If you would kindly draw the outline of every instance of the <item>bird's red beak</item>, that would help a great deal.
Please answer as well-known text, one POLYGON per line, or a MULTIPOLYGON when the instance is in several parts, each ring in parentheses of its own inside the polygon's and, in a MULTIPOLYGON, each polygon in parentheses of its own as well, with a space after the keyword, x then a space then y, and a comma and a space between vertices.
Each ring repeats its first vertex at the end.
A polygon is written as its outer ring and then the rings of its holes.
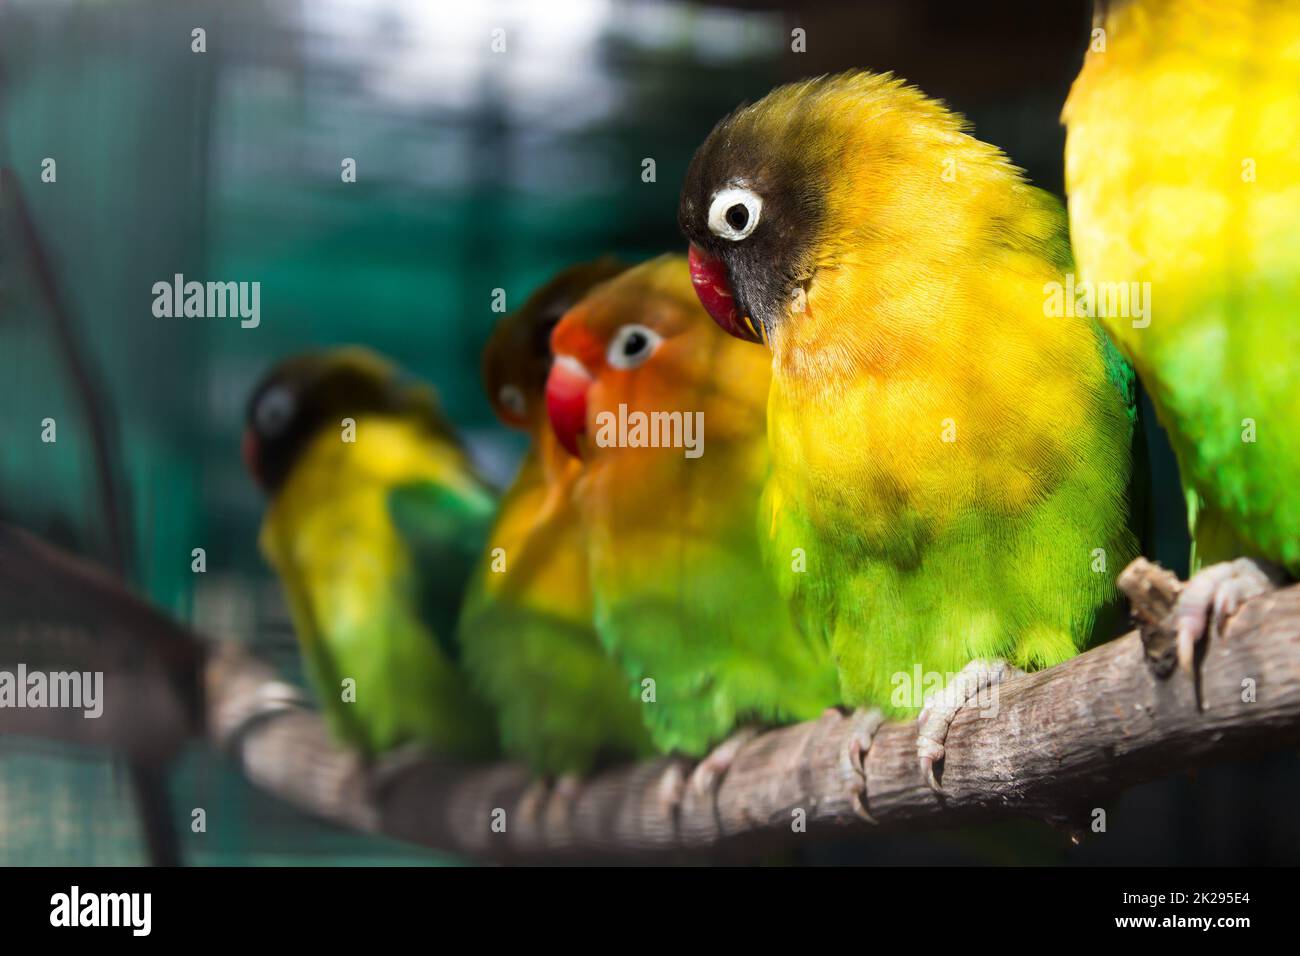
POLYGON ((581 362, 572 356, 556 354, 547 381, 546 393, 547 411, 554 431, 563 447, 576 457, 582 458, 577 440, 586 430, 587 406, 587 394, 593 378, 581 362))
POLYGON ((250 475, 259 486, 263 485, 261 474, 257 439, 251 429, 246 429, 243 434, 241 444, 241 455, 245 466, 250 475))
POLYGON ((752 320, 742 314, 736 305, 727 270, 723 262, 692 242, 689 249, 689 264, 692 283, 705 310, 721 328, 733 336, 749 342, 762 343, 762 337, 752 320))

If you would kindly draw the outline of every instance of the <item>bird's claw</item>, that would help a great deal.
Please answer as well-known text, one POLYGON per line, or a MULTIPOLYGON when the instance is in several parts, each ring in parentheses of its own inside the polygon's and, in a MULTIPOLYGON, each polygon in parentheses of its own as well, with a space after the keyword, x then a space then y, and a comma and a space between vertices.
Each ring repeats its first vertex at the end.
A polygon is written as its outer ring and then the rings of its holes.
POLYGON ((518 807, 518 818, 521 825, 530 830, 535 829, 540 826, 552 787, 552 780, 544 775, 532 779, 520 797, 518 807))
POLYGON ((922 776, 933 791, 937 792, 941 789, 934 770, 935 763, 943 759, 945 749, 943 743, 938 743, 918 734, 917 750, 922 776))
POLYGON ((678 815, 686 790, 687 779, 680 759, 672 759, 665 768, 658 781, 655 798, 659 813, 666 820, 674 820, 678 815))
POLYGON ((920 772, 933 791, 939 793, 942 789, 935 769, 945 757, 945 744, 948 731, 959 710, 980 693, 1022 672, 1002 659, 971 661, 940 691, 927 697, 917 721, 917 749, 920 772))
POLYGON ((691 816, 700 801, 715 801, 721 784, 742 746, 758 734, 760 729, 753 727, 742 727, 727 738, 693 767, 680 757, 671 759, 659 779, 656 790, 656 800, 660 814, 664 819, 676 822, 685 814, 691 816))
POLYGON ((1192 675, 1196 646, 1208 635, 1215 639, 1222 635, 1230 618, 1249 599, 1278 587, 1281 581, 1280 570, 1269 564, 1249 557, 1207 566, 1195 574, 1179 594, 1173 613, 1177 666, 1187 674, 1192 675))
POLYGON ((755 727, 743 727, 734 732, 702 759, 692 772, 686 785, 695 797, 709 797, 716 793, 742 746, 759 734, 759 729, 755 727))
POLYGON ((850 803, 856 815, 873 825, 878 821, 872 816, 867 807, 866 761, 876 734, 885 720, 883 713, 878 708, 864 709, 856 709, 851 716, 852 729, 845 748, 844 761, 851 774, 849 779, 854 781, 850 791, 850 803))

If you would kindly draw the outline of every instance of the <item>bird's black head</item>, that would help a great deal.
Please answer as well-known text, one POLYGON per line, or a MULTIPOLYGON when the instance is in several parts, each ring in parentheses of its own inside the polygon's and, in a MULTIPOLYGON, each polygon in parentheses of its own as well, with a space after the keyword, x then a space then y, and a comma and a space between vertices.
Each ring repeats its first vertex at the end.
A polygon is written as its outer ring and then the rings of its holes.
POLYGON ((572 266, 562 271, 534 292, 520 308, 499 321, 485 349, 483 363, 483 376, 488 397, 497 416, 506 424, 523 429, 545 424, 544 393, 552 359, 550 344, 551 332, 566 312, 580 301, 594 286, 623 272, 628 267, 611 256, 572 266))
POLYGON ((724 329, 737 337, 757 342, 767 339, 814 273, 812 254, 824 209, 822 177, 817 172, 825 151, 809 149, 811 130, 805 120, 773 94, 753 106, 742 106, 718 123, 692 159, 683 185, 678 212, 679 227, 689 241, 692 278, 703 305, 724 329))
POLYGON ((411 416, 427 425, 433 432, 451 437, 431 388, 404 381, 396 368, 375 353, 355 347, 310 352, 292 357, 274 366, 261 380, 248 403, 243 441, 243 458, 251 475, 270 497, 278 492, 306 447, 325 428, 340 428, 343 419, 377 415, 411 416))
MULTIPOLYGON (((741 338, 787 348, 786 327, 799 321, 804 344, 823 342, 829 330, 817 312, 843 322, 847 303, 874 293, 893 295, 902 286, 930 289, 932 276, 946 272, 953 256, 1033 239, 1039 232, 1055 230, 1054 217, 1036 212, 1044 206, 1001 152, 969 135, 966 120, 893 75, 852 71, 780 87, 721 121, 698 150, 688 170, 679 207, 679 224, 690 242, 692 280, 703 305, 721 327, 741 338), (1013 224, 1028 235, 1006 237, 1013 224)), ((869 335, 870 310, 852 313, 856 323, 839 345, 869 335)), ((819 349, 838 361, 845 351, 819 349)))

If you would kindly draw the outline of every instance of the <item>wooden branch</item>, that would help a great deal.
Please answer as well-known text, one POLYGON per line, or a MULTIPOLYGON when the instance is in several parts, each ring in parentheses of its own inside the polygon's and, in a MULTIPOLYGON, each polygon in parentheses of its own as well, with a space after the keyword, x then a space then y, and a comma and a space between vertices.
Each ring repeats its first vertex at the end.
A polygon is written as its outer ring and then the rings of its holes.
MULTIPOLYGON (((865 822, 853 809, 864 783, 847 756, 855 717, 831 712, 818 721, 767 732, 743 746, 713 799, 688 794, 674 814, 665 798, 691 769, 682 761, 663 759, 608 771, 588 780, 540 786, 519 766, 468 767, 404 760, 370 769, 330 745, 319 721, 276 700, 263 720, 248 720, 273 675, 244 652, 225 648, 209 668, 210 732, 215 742, 236 752, 252 781, 309 811, 357 827, 483 859, 505 862, 554 862, 569 859, 665 859, 792 846, 814 837, 990 821, 1012 816, 1032 816, 1074 828, 1122 788, 1180 770, 1300 742, 1300 585, 1253 599, 1232 620, 1223 639, 1207 648, 1200 669, 1203 710, 1185 675, 1157 676, 1135 631, 1052 669, 1013 679, 1001 687, 996 718, 971 709, 960 712, 951 729, 940 795, 930 789, 918 771, 914 722, 883 725, 865 762, 865 803, 876 824, 865 822)), ((1129 580, 1145 580, 1152 595, 1167 594, 1167 573, 1149 564, 1129 580)))
MULTIPOLYGON (((749 858, 775 848, 804 846, 806 840, 1030 816, 1075 828, 1124 787, 1223 759, 1300 744, 1300 584, 1253 599, 1231 620, 1223 638, 1211 642, 1200 661, 1201 707, 1191 681, 1178 669, 1161 678, 1136 631, 1049 670, 1014 678, 1000 688, 995 717, 970 707, 959 713, 951 729, 939 795, 929 788, 918 769, 914 722, 881 726, 865 763, 865 778, 847 757, 856 717, 832 712, 819 720, 767 732, 744 744, 716 793, 699 795, 688 789, 674 811, 669 795, 679 792, 691 765, 671 757, 615 768, 585 780, 539 784, 518 764, 467 766, 411 754, 393 755, 373 767, 332 744, 318 715, 307 709, 300 691, 281 682, 272 668, 235 643, 218 644, 205 659, 206 737, 235 757, 252 783, 312 814, 348 826, 482 859, 503 862, 749 858), (854 808, 862 799, 876 823, 866 822, 854 808)), ((1163 618, 1160 608, 1176 584, 1158 567, 1131 568, 1125 582, 1138 598, 1137 616, 1157 635, 1163 618)), ((95 604, 104 614, 153 621, 134 598, 119 594, 112 609, 101 594, 95 604)), ((121 722, 118 748, 139 748, 138 722, 121 722)), ((0 559, 0 612, 14 568, 0 559)))
POLYGON ((11 670, 22 662, 30 670, 103 672, 104 709, 101 717, 88 720, 81 710, 0 708, 0 733, 43 737, 108 748, 131 759, 158 767, 176 755, 203 727, 204 706, 201 695, 205 648, 194 634, 125 590, 115 575, 90 562, 69 555, 22 531, 0 524, 0 669, 11 670))

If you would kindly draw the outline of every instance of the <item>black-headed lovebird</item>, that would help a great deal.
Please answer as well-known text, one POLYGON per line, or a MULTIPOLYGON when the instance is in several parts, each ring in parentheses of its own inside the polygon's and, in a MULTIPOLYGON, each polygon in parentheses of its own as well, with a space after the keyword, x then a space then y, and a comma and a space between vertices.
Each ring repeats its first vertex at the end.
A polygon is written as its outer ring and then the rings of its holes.
POLYGON ((904 716, 927 704, 918 730, 919 763, 933 787, 949 722, 964 700, 1015 667, 1047 667, 1068 658, 1089 640, 1099 610, 1115 596, 1114 577, 1137 552, 1128 505, 1135 414, 1133 373, 1090 318, 1055 312, 1049 291, 1071 267, 1065 216, 1057 199, 1029 185, 999 150, 969 135, 963 119, 893 76, 855 72, 784 86, 721 120, 692 158, 681 195, 678 220, 689 241, 693 280, 704 307, 732 335, 770 347, 773 378, 767 426, 773 461, 760 516, 773 569, 808 631, 829 646, 837 661, 846 703, 904 716))
POLYGON ((767 579, 754 518, 768 461, 763 410, 769 383, 768 361, 761 353, 719 332, 695 299, 685 258, 665 256, 643 263, 595 289, 564 317, 551 336, 555 357, 547 387, 548 412, 561 442, 584 459, 576 497, 588 538, 596 622, 601 639, 618 660, 658 749, 698 756, 712 750, 694 781, 702 788, 720 779, 737 747, 760 724, 813 718, 838 702, 836 675, 824 645, 806 640, 795 627, 785 603, 767 579))
POLYGON ((1093 296, 1107 329, 1136 368, 1172 441, 1188 508, 1194 574, 1175 608, 1177 660, 1190 671, 1196 643, 1211 624, 1218 631, 1242 601, 1300 573, 1300 378, 1300 321, 1300 56, 1300 9, 1294 3, 1253 0, 1206 2, 1136 0, 1100 5, 1092 45, 1066 104, 1066 174, 1080 294, 1093 296))
POLYGON ((493 717, 458 666, 454 630, 465 584, 484 543, 494 509, 494 496, 475 471, 446 422, 430 387, 405 381, 392 365, 366 349, 345 348, 304 354, 279 363, 262 379, 249 402, 243 448, 246 466, 270 499, 260 537, 261 548, 281 579, 290 607, 306 669, 335 738, 371 757, 401 745, 419 745, 448 756, 477 757, 494 752, 497 731, 493 717))
POLYGON ((599 643, 594 624, 585 538, 573 494, 582 464, 562 448, 549 424, 543 392, 551 364, 550 333, 564 313, 594 286, 626 268, 611 258, 567 268, 532 294, 519 309, 500 320, 485 350, 483 368, 488 396, 500 420, 529 434, 532 443, 513 483, 503 497, 494 526, 467 595, 459 630, 466 670, 497 710, 505 752, 526 760, 535 771, 553 775, 587 772, 599 761, 652 753, 638 698, 630 692, 619 668, 599 643))

